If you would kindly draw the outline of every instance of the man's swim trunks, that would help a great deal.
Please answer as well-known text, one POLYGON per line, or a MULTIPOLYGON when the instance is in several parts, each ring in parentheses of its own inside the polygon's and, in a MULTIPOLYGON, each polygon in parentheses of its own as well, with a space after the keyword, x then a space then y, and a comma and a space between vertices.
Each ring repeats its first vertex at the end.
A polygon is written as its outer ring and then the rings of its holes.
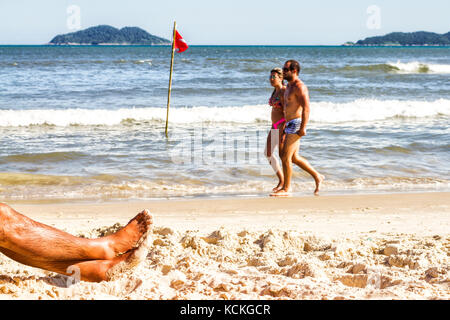
POLYGON ((296 133, 300 130, 301 122, 301 118, 296 118, 286 122, 285 131, 284 129, 285 133, 290 134, 298 134, 296 133))

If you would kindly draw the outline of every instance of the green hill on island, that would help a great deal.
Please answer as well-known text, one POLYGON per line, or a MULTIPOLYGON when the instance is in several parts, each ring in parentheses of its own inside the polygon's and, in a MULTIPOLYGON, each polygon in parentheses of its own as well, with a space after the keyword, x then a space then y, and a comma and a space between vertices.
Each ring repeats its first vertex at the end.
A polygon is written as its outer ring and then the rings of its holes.
POLYGON ((126 27, 119 29, 106 25, 100 25, 75 32, 56 36, 51 40, 49 44, 58 45, 98 45, 102 44, 121 45, 167 45, 172 43, 169 40, 152 35, 140 28, 136 27, 126 27))
POLYGON ((401 46, 424 46, 428 45, 433 46, 446 46, 450 45, 450 32, 443 34, 439 34, 431 32, 420 31, 418 32, 407 33, 399 32, 395 32, 382 36, 369 37, 362 40, 357 41, 356 43, 348 42, 344 45, 371 46, 371 45, 380 46, 398 45, 401 46))

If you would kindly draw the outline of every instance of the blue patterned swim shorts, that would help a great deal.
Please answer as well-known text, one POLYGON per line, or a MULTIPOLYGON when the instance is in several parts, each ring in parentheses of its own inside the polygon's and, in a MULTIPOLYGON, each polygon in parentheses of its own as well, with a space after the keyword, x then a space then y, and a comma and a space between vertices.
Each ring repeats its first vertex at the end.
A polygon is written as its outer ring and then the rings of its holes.
POLYGON ((296 133, 300 130, 301 122, 301 118, 296 118, 287 122, 285 128, 285 133, 290 134, 298 134, 296 133))

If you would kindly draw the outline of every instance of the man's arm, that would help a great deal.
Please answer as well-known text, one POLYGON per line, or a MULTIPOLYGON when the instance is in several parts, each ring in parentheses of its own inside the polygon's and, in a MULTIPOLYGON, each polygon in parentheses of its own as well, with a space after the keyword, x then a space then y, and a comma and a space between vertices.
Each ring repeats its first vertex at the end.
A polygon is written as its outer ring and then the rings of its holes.
POLYGON ((309 120, 310 109, 309 94, 308 90, 306 86, 306 85, 303 84, 299 86, 299 101, 303 103, 302 116, 302 120, 300 130, 296 133, 301 137, 306 135, 306 126, 309 120))

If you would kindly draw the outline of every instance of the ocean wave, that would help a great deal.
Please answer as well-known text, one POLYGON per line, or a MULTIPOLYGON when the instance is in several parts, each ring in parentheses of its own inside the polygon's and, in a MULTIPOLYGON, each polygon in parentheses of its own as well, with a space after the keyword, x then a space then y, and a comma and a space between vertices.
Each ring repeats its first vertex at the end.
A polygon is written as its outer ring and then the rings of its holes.
POLYGON ((347 65, 340 70, 349 71, 359 70, 364 71, 372 71, 389 72, 393 72, 401 70, 397 67, 393 65, 389 64, 373 64, 371 65, 347 65))
POLYGON ((87 156, 86 154, 79 152, 70 151, 72 152, 61 152, 39 153, 29 153, 17 154, 5 156, 0 157, 0 163, 18 162, 29 163, 37 163, 46 162, 44 163, 53 162, 58 162, 76 160, 87 156))
POLYGON ((93 183, 110 184, 119 178, 113 175, 101 174, 88 177, 76 176, 56 175, 34 174, 30 173, 0 172, 0 186, 5 186, 9 187, 20 186, 24 187, 29 186, 56 186, 58 187, 82 185, 88 185, 93 183))
POLYGON ((375 151, 376 153, 385 154, 399 153, 402 154, 410 154, 415 150, 398 146, 387 146, 389 147, 377 148, 375 150, 371 150, 371 151, 375 151))
POLYGON ((343 103, 323 102, 315 103, 311 103, 311 111, 310 118, 312 122, 334 123, 379 121, 388 119, 399 118, 420 118, 442 116, 450 116, 450 100, 446 99, 440 99, 433 101, 421 101, 413 100, 409 101, 393 100, 359 99, 354 101, 343 103))
POLYGON ((138 64, 143 64, 148 63, 146 64, 152 65, 152 59, 143 59, 141 60, 133 61, 133 63, 138 64))
POLYGON ((431 73, 446 74, 450 73, 450 64, 438 64, 426 63, 417 61, 407 62, 402 62, 398 61, 396 62, 388 62, 387 65, 394 68, 394 70, 400 73, 431 73))
POLYGON ((446 74, 450 73, 450 64, 437 64, 421 62, 417 61, 407 62, 396 61, 398 62, 388 62, 379 64, 359 65, 348 65, 340 69, 346 71, 368 71, 390 73, 425 73, 446 74))
MULTIPOLYGON (((396 118, 418 118, 442 116, 450 116, 450 99, 440 99, 433 101, 410 101, 366 99, 360 99, 349 102, 340 103, 328 102, 311 102, 310 121, 318 123, 335 123, 356 122, 377 121, 396 118)), ((101 109, 63 109, 59 110, 53 109, 29 110, 0 110, 0 127, 13 127, 37 125, 63 126, 80 125, 106 125, 110 126, 133 122, 165 122, 166 109, 158 107, 148 107, 144 108, 125 108, 113 110, 101 109)), ((170 108, 170 122, 182 124, 201 123, 258 123, 270 121, 270 109, 268 105, 249 105, 245 106, 213 107, 202 106, 170 108)))
MULTIPOLYGON (((12 127, 36 125, 68 126, 73 125, 118 125, 122 123, 139 122, 161 122, 165 121, 166 113, 166 108, 151 107, 146 108, 124 108, 115 110, 97 109, 69 109, 57 110, 53 109, 39 110, 0 110, 0 127, 12 127)), ((263 105, 258 106, 230 107, 211 107, 171 108, 170 117, 170 123, 176 123, 219 122, 250 123, 260 121, 269 121, 270 117, 269 107, 263 105)))

